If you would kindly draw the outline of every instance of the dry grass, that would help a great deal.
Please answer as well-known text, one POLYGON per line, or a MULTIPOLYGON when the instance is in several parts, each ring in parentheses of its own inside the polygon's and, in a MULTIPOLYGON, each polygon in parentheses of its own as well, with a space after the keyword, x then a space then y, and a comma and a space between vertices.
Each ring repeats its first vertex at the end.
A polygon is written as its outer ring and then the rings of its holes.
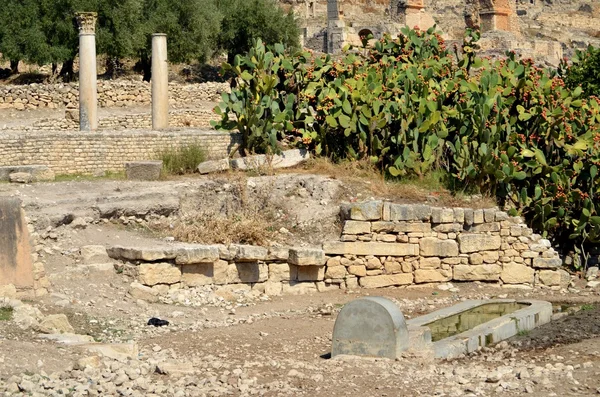
POLYGON ((172 236, 178 241, 205 244, 230 244, 235 243, 240 244, 267 245, 271 241, 276 240, 276 233, 280 228, 281 221, 277 216, 278 208, 268 203, 268 193, 264 192, 254 195, 251 200, 246 195, 247 176, 243 173, 231 173, 228 179, 235 188, 234 196, 236 200, 228 210, 223 213, 216 213, 212 211, 193 211, 183 212, 176 218, 167 219, 148 225, 153 232, 163 236, 172 236))
POLYGON ((423 178, 400 178, 392 180, 386 180, 383 173, 367 161, 348 161, 337 164, 326 158, 312 158, 301 167, 293 170, 287 170, 281 172, 296 172, 317 174, 340 180, 354 190, 365 191, 376 197, 390 200, 395 202, 418 203, 428 201, 435 205, 477 208, 487 208, 495 206, 496 202, 492 197, 470 196, 462 193, 454 194, 444 187, 441 174, 432 173, 423 178))

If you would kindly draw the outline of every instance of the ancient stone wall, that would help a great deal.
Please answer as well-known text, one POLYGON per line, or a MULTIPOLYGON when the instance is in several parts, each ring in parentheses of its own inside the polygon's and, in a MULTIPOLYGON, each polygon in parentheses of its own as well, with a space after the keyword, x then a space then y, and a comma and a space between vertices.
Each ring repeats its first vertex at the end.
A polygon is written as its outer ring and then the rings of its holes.
MULTIPOLYGON (((43 108, 78 108, 78 82, 68 84, 40 84, 0 86, 0 109, 6 108, 19 110, 43 108)), ((142 81, 123 80, 115 81, 99 81, 98 86, 98 107, 117 107, 149 105, 151 101, 150 84, 142 81)), ((176 83, 169 83, 169 96, 170 106, 176 108, 188 107, 198 102, 219 100, 222 92, 229 90, 229 85, 224 83, 183 84, 176 83)))
POLYGON ((175 147, 198 142, 206 151, 209 158, 225 158, 239 140, 239 135, 207 130, 188 129, 173 131, 114 131, 89 133, 77 132, 38 131, 13 133, 0 133, 0 165, 15 165, 44 164, 57 174, 72 174, 79 173, 94 174, 109 171, 123 171, 125 162, 129 161, 155 159, 158 152, 169 147, 175 147))
POLYGON ((455 281, 483 281, 522 287, 542 286, 557 289, 566 287, 570 281, 570 275, 562 269, 562 260, 551 247, 550 242, 533 233, 519 217, 509 217, 506 212, 495 209, 441 208, 424 205, 408 205, 377 201, 342 206, 343 228, 340 241, 324 242, 322 249, 273 247, 269 248, 243 245, 214 245, 174 244, 170 246, 153 248, 113 247, 108 250, 112 258, 134 264, 138 282, 132 284, 132 294, 143 299, 150 297, 155 300, 175 289, 208 285, 233 285, 232 288, 257 289, 270 295, 296 294, 334 289, 375 288, 455 281))

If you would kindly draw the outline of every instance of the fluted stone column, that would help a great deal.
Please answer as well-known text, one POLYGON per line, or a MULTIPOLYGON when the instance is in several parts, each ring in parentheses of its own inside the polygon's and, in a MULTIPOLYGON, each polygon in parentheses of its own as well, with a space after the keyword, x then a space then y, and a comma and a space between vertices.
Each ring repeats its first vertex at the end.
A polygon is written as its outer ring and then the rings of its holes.
POLYGON ((156 130, 168 128, 168 108, 169 104, 168 91, 168 69, 167 46, 167 38, 165 34, 159 33, 152 35, 152 75, 151 79, 152 85, 152 128, 156 130))
POLYGON ((96 130, 98 126, 97 109, 97 81, 96 58, 95 27, 97 17, 97 13, 89 13, 78 13, 76 17, 79 28, 79 95, 80 111, 79 115, 81 131, 91 131, 96 130))

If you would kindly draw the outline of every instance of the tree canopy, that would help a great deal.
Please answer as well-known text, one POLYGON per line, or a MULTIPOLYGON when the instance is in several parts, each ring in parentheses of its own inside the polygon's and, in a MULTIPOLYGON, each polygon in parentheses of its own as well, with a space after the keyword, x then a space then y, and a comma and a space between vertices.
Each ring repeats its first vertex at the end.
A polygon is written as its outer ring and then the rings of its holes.
POLYGON ((46 64, 71 63, 78 53, 78 32, 74 14, 81 12, 98 12, 97 33, 97 49, 99 54, 105 54, 109 60, 139 58, 146 66, 149 61, 152 33, 167 33, 169 60, 177 63, 197 61, 205 62, 217 53, 225 51, 232 57, 249 49, 254 39, 261 38, 266 44, 283 43, 289 46, 297 46, 299 31, 293 15, 284 13, 275 0, 3 0, 0 9, 0 52, 4 58, 13 61, 21 60, 41 65, 46 64))

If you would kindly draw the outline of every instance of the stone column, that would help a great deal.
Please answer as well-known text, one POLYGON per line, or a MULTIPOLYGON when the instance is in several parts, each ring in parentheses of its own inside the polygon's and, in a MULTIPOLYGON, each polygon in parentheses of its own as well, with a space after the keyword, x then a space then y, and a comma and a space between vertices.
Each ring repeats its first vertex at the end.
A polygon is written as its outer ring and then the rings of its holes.
POLYGON ((97 109, 97 81, 96 58, 95 27, 97 17, 97 13, 78 13, 76 17, 79 28, 79 95, 80 111, 79 115, 81 131, 91 131, 96 130, 98 126, 97 109))
POLYGON ((168 70, 167 47, 167 38, 165 34, 159 33, 152 35, 152 75, 151 79, 152 85, 152 128, 156 130, 168 128, 168 108, 169 104, 168 91, 168 70))

